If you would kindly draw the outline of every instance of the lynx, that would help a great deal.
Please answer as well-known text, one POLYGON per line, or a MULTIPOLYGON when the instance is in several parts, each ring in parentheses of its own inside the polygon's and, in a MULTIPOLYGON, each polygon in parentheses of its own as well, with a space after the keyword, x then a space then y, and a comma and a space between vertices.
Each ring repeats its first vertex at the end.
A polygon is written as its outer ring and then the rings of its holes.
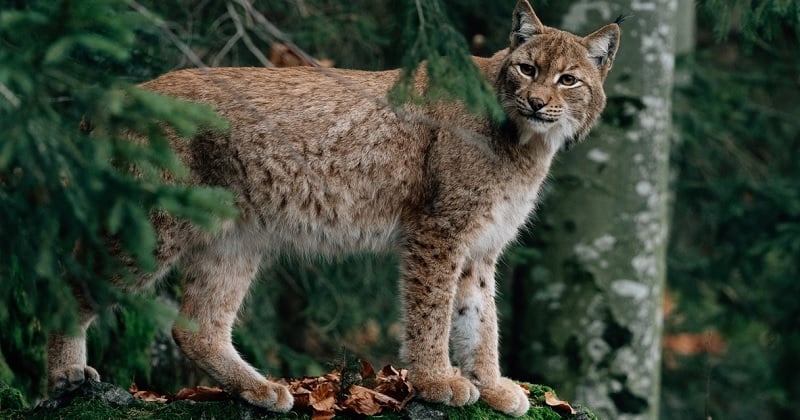
MULTIPOLYGON (((226 187, 235 193, 242 216, 212 235, 161 212, 151 217, 160 239, 155 255, 164 269, 179 264, 184 279, 180 314, 196 323, 193 329, 177 323, 172 332, 183 353, 229 391, 252 404, 282 413, 291 409, 294 401, 286 387, 268 380, 241 358, 231 343, 231 332, 238 310, 258 270, 282 255, 333 257, 362 251, 395 252, 400 256, 400 288, 404 325, 400 354, 409 369, 409 377, 420 399, 457 406, 472 404, 480 398, 499 411, 518 417, 528 411, 529 400, 521 387, 501 374, 498 362, 498 331, 495 298, 495 266, 500 255, 535 208, 538 191, 558 150, 585 137, 605 106, 603 83, 614 61, 620 35, 618 24, 610 23, 584 38, 542 25, 527 0, 519 0, 513 13, 510 45, 489 58, 474 57, 474 63, 491 83, 507 116, 503 123, 468 113, 460 102, 392 108, 383 98, 399 77, 399 70, 375 72, 304 67, 282 68, 227 68, 178 70, 141 85, 146 90, 210 105, 231 122, 226 132, 205 132, 190 141, 174 138, 171 145, 191 170, 191 183, 226 187)), ((87 365, 84 334, 73 336, 53 332, 48 344, 50 390, 54 395, 76 388, 87 379, 100 380, 96 370, 87 365)), ((83 333, 95 315, 87 308, 81 314, 83 333)), ((143 275, 141 286, 157 281, 161 274, 143 275)), ((424 73, 416 88, 424 89, 424 73)))

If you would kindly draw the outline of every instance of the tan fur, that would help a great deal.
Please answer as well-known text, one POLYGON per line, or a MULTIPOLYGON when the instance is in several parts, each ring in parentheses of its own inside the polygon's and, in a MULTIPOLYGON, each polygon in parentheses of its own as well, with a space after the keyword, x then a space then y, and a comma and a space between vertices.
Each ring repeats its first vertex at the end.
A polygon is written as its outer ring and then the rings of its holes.
MULTIPOLYGON (((586 135, 605 105, 602 83, 612 63, 619 39, 618 25, 610 24, 586 39, 541 25, 526 0, 520 0, 514 13, 510 47, 489 58, 473 59, 494 87, 509 119, 501 125, 467 113, 459 103, 392 110, 383 99, 398 77, 399 71, 372 72, 310 68, 226 68, 176 71, 142 85, 144 89, 211 105, 232 123, 229 133, 205 132, 192 141, 172 139, 175 150, 192 171, 191 183, 226 187, 235 192, 243 215, 216 234, 203 233, 162 213, 152 216, 160 238, 157 256, 164 269, 179 262, 185 274, 181 314, 196 321, 196 330, 175 325, 172 333, 186 355, 227 388, 251 403, 277 411, 290 410, 293 400, 285 387, 269 381, 240 358, 231 343, 231 329, 240 305, 261 265, 268 264, 279 255, 335 256, 362 251, 394 251, 400 253, 405 331, 401 352, 420 398, 453 405, 473 404, 479 397, 496 409, 515 416, 527 412, 530 403, 520 387, 501 376, 498 361, 498 338, 494 272, 496 261, 535 206, 538 191, 557 149, 586 135), (558 84, 564 73, 576 77, 577 87, 558 84), (524 76, 519 65, 534 66, 535 74, 524 76)), ((70 389, 97 373, 86 365, 84 340, 55 334, 50 341, 50 384, 55 393, 70 389)), ((84 330, 92 318, 87 314, 84 330)))

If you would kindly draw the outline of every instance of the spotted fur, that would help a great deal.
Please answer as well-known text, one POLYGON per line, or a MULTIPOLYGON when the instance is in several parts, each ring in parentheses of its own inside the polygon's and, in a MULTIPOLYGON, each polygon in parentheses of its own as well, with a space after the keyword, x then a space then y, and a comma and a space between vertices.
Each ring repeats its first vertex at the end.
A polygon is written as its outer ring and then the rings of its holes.
MULTIPOLYGON (((204 132, 192 141, 172 138, 172 147, 191 170, 191 184, 223 186, 235 192, 242 217, 226 224, 221 231, 210 235, 160 212, 151 218, 160 237, 156 256, 164 273, 170 265, 180 264, 184 276, 181 314, 197 323, 193 330, 177 324, 172 333, 185 354, 229 390, 253 404, 277 411, 288 411, 293 400, 285 387, 266 379, 240 357, 231 343, 231 331, 240 305, 260 267, 269 264, 282 254, 333 257, 362 251, 392 251, 401 255, 401 293, 405 330, 400 353, 410 369, 410 377, 420 398, 458 406, 475 402, 479 397, 498 410, 517 416, 526 412, 530 403, 521 388, 499 374, 497 315, 495 300, 495 263, 536 205, 538 192, 558 148, 585 137, 606 103, 602 84, 614 58, 619 38, 618 24, 610 24, 585 38, 542 25, 526 0, 519 0, 513 15, 509 47, 490 57, 473 60, 492 84, 508 118, 503 124, 467 113, 460 103, 410 106, 396 112, 385 103, 386 93, 400 76, 398 70, 378 72, 310 68, 226 68, 176 71, 141 85, 144 89, 211 105, 232 123, 229 132, 204 132)), ((96 378, 98 373, 86 365, 85 339, 56 333, 49 342, 50 386, 55 394, 77 387, 86 377, 96 378)), ((95 315, 84 308, 82 332, 95 315)), ((157 280, 158 275, 143 276, 142 285, 157 280)), ((417 87, 423 89, 424 71, 417 87)))

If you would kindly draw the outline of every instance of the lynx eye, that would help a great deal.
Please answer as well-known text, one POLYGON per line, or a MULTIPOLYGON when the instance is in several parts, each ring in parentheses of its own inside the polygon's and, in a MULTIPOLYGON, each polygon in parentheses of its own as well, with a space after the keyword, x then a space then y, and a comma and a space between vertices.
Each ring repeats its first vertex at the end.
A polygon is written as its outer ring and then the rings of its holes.
POLYGON ((571 86, 575 85, 578 81, 576 77, 569 74, 565 74, 560 76, 558 83, 565 86, 571 86))
POLYGON ((536 72, 536 68, 534 66, 527 64, 518 64, 518 71, 523 75, 529 77, 535 77, 536 72))

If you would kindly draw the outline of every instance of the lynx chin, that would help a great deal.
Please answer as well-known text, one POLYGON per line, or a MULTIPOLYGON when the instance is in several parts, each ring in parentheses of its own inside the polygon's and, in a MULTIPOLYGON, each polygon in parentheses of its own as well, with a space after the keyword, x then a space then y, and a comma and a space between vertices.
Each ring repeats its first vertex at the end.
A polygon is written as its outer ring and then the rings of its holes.
MULTIPOLYGON (((375 72, 304 67, 282 68, 215 68, 206 72, 195 69, 176 71, 141 85, 144 89, 209 105, 231 122, 226 132, 205 131, 192 140, 172 138, 171 145, 191 171, 191 183, 224 187, 234 192, 242 215, 212 235, 160 211, 151 217, 159 236, 156 256, 163 273, 177 263, 183 275, 181 314, 195 322, 195 329, 176 324, 172 334, 186 356, 234 394, 255 405, 279 412, 291 410, 294 400, 285 387, 269 380, 241 358, 231 343, 231 332, 238 310, 258 270, 282 255, 334 257, 364 251, 392 251, 400 256, 401 282, 399 296, 403 310, 404 332, 400 352, 419 398, 461 407, 481 399, 499 411, 518 417, 528 411, 529 400, 519 385, 501 375, 498 360, 498 328, 495 300, 495 265, 505 246, 513 239, 536 205, 538 191, 558 150, 585 137, 605 106, 603 83, 613 63, 620 39, 619 26, 613 22, 584 37, 542 25, 527 1, 519 0, 513 13, 509 46, 488 58, 474 57, 474 63, 491 83, 507 117, 502 124, 468 113, 462 103, 439 103, 428 106, 409 105, 396 112, 383 99, 400 75, 398 70, 375 72)), ((48 344, 50 395, 71 391, 88 379, 100 379, 97 371, 86 363, 85 331, 95 316, 87 304, 82 309, 80 334, 51 333, 48 344)), ((157 281, 160 274, 140 275, 140 288, 157 281)))

